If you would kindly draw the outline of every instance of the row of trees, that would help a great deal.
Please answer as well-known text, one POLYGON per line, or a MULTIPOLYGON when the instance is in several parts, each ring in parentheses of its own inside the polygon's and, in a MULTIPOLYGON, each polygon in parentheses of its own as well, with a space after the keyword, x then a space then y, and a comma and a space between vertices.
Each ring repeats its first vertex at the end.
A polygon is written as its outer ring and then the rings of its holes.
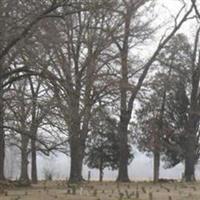
MULTIPOLYGON (((4 169, 5 145, 16 145, 21 151, 21 173, 20 180, 25 183, 30 183, 27 171, 29 157, 31 153, 31 176, 33 182, 37 183, 37 161, 36 156, 38 151, 47 155, 52 151, 61 151, 71 156, 70 182, 77 182, 82 181, 82 167, 84 159, 91 158, 97 156, 98 152, 89 157, 87 149, 92 145, 102 144, 98 150, 109 149, 105 154, 101 153, 99 164, 101 173, 105 166, 110 166, 119 170, 117 181, 129 181, 128 172, 128 165, 132 157, 130 150, 131 143, 130 138, 130 126, 137 96, 141 109, 138 113, 138 124, 136 137, 138 144, 154 152, 155 164, 155 182, 159 177, 158 169, 161 152, 172 165, 185 160, 185 177, 187 181, 192 181, 194 177, 195 164, 198 159, 198 140, 199 116, 198 112, 199 100, 199 50, 198 46, 199 36, 199 29, 196 34, 194 45, 190 44, 185 36, 181 35, 174 36, 185 22, 192 18, 195 24, 199 25, 199 15, 198 6, 194 0, 188 4, 182 1, 180 10, 174 18, 173 27, 159 39, 155 37, 157 45, 154 52, 147 58, 140 55, 146 50, 147 42, 153 42, 153 36, 160 27, 156 27, 152 13, 157 4, 150 0, 121 0, 117 1, 71 0, 47 0, 43 1, 11 0, 1 0, 0 5, 0 24, 2 28, 0 34, 0 175, 0 179, 4 180, 4 169), (108 152, 113 152, 114 164, 108 165, 103 161, 108 152), (97 138, 107 137, 107 142, 112 134, 118 143, 103 142, 97 138), (96 119, 105 109, 108 117, 96 119), (119 159, 114 153, 119 153, 119 159)), ((90 159, 86 162, 92 167, 90 159)))
POLYGON ((199 39, 199 33, 200 29, 198 29, 195 37, 194 48, 186 36, 182 34, 176 35, 161 53, 161 57, 158 59, 162 70, 156 74, 149 85, 152 93, 144 100, 142 108, 138 111, 139 123, 140 128, 137 129, 142 132, 137 134, 140 148, 145 151, 150 151, 154 153, 155 179, 158 179, 160 156, 163 152, 166 163, 166 167, 172 167, 185 160, 185 180, 194 180, 195 176, 194 171, 195 165, 198 161, 199 157, 199 102, 198 98, 199 94, 199 56, 197 52, 199 39))

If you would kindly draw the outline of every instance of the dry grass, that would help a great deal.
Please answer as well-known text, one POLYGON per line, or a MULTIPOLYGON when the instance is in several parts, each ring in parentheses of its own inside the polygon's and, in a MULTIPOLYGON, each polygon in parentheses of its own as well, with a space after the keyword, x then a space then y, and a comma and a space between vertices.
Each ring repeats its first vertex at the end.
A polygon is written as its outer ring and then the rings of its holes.
POLYGON ((174 182, 172 183, 164 183, 154 184, 147 182, 137 182, 133 183, 121 184, 110 182, 105 182, 101 184, 96 182, 87 183, 77 186, 78 185, 73 185, 69 187, 65 182, 59 181, 54 181, 52 182, 41 182, 37 185, 30 187, 16 187, 0 186, 0 200, 52 200, 56 199, 61 200, 130 200, 193 200, 200 200, 200 183, 192 183, 190 184, 174 182))

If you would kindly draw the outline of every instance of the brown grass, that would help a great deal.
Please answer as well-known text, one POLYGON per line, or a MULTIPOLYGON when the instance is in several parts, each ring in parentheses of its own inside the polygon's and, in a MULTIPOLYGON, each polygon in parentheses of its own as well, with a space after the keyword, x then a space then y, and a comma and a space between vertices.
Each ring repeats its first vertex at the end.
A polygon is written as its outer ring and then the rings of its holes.
POLYGON ((148 182, 137 182, 122 184, 111 182, 98 183, 98 182, 85 183, 80 185, 73 185, 69 187, 64 181, 60 181, 44 182, 44 181, 30 187, 13 187, 9 187, 9 183, 7 186, 2 186, 0 183, 0 200, 56 200, 54 199, 63 200, 130 200, 193 200, 200 200, 200 183, 180 183, 176 182, 170 183, 161 183, 155 184, 148 182))

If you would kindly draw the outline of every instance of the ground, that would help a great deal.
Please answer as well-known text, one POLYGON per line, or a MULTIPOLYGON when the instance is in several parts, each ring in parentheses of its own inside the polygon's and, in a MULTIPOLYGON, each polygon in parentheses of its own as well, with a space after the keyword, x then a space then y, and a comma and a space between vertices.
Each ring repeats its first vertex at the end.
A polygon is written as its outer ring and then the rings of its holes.
POLYGON ((123 184, 119 184, 112 182, 105 182, 101 183, 95 182, 85 183, 79 186, 75 185, 68 186, 64 181, 58 181, 46 182, 44 181, 30 187, 14 187, 16 186, 9 187, 1 186, 0 191, 0 200, 52 200, 56 199, 61 200, 129 200, 127 199, 134 200, 200 200, 200 182, 194 183, 168 182, 155 184, 148 182, 136 182, 123 184))

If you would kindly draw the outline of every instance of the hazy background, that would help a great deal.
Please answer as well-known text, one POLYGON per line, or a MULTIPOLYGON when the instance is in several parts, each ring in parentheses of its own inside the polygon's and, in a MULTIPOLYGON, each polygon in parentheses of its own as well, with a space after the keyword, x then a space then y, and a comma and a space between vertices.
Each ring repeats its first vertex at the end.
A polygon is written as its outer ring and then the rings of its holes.
MULTIPOLYGON (((54 179, 64 179, 62 180, 68 179, 70 170, 70 158, 65 155, 61 153, 53 154, 49 156, 44 156, 38 155, 37 159, 38 165, 38 176, 40 180, 44 178, 44 171, 48 171, 52 173, 54 179)), ((129 174, 131 180, 152 180, 153 168, 153 159, 135 150, 135 157, 129 167, 129 174)), ((6 175, 8 178, 17 179, 19 178, 20 166, 20 153, 15 149, 17 148, 14 147, 7 149, 7 152, 5 168, 6 175)), ((173 168, 169 169, 164 169, 163 167, 164 163, 161 163, 160 178, 182 179, 181 178, 184 168, 183 164, 180 164, 173 168)), ((88 171, 91 171, 91 180, 98 180, 99 174, 98 170, 94 169, 88 169, 86 165, 83 168, 83 177, 87 180, 88 175, 88 171)), ((117 171, 113 171, 105 168, 104 175, 104 180, 115 180, 117 177, 117 171)), ((197 165, 196 175, 197 179, 200 179, 200 166, 197 165)))

